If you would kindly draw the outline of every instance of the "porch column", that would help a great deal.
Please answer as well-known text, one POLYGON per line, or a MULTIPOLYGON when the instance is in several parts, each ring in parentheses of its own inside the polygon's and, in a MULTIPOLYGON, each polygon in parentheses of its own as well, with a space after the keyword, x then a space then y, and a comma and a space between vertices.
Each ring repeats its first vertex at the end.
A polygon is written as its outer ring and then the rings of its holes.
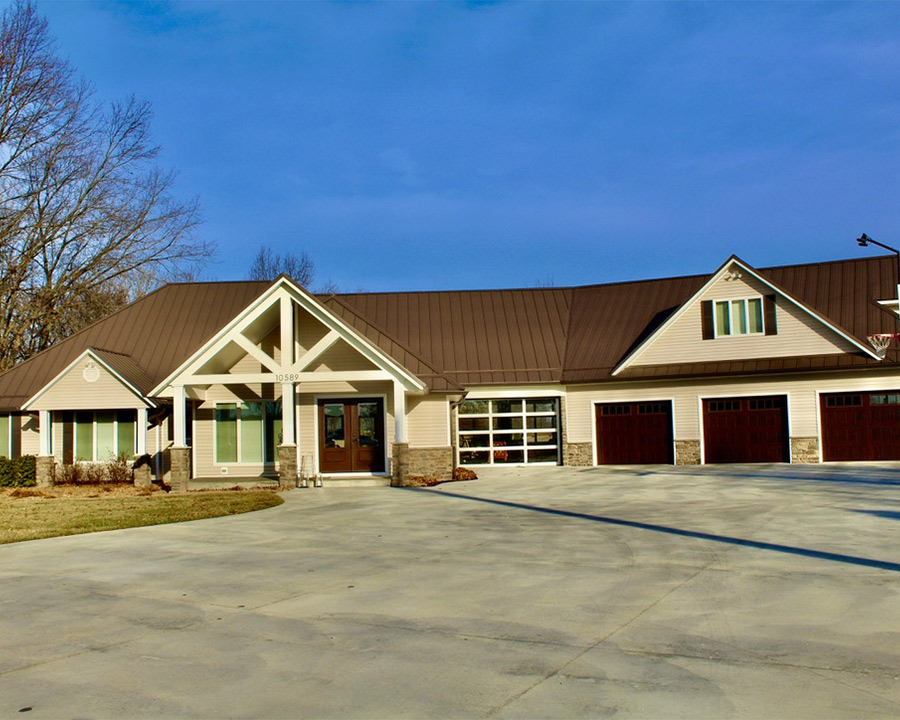
POLYGON ((47 456, 51 455, 51 412, 47 410, 39 410, 39 456, 47 456))
POLYGON ((405 389, 400 382, 394 380, 393 395, 393 409, 395 424, 394 440, 392 451, 392 466, 391 470, 392 478, 391 484, 395 486, 406 486, 409 473, 409 451, 407 435, 406 400, 405 389))
POLYGON ((147 407, 137 408, 136 415, 136 427, 135 460, 133 467, 133 477, 135 486, 142 487, 149 487, 152 483, 152 476, 149 456, 147 453, 147 445, 146 441, 147 431, 147 407))
POLYGON ((394 414, 395 426, 394 443, 408 443, 407 434, 406 399, 405 389, 400 382, 394 380, 394 414))
POLYGON ((185 389, 183 385, 174 385, 173 390, 173 425, 174 447, 179 448, 187 447, 186 442, 186 429, 185 406, 186 402, 185 389))
POLYGON ((174 385, 173 390, 173 433, 174 441, 173 446, 170 450, 170 463, 171 477, 173 489, 187 492, 191 475, 191 448, 186 444, 185 389, 183 385, 174 385))
POLYGON ((143 407, 137 409, 136 418, 136 428, 137 428, 135 449, 136 455, 141 456, 147 454, 147 442, 146 444, 148 417, 147 408, 143 407))
POLYGON ((279 464, 279 485, 286 487, 295 487, 297 476, 297 450, 295 420, 296 391, 294 383, 282 383, 281 403, 282 407, 282 443, 278 446, 279 464))
POLYGON ((39 410, 39 455, 36 459, 36 485, 40 487, 48 487, 55 484, 55 459, 51 453, 51 435, 52 431, 51 412, 47 410, 39 410))

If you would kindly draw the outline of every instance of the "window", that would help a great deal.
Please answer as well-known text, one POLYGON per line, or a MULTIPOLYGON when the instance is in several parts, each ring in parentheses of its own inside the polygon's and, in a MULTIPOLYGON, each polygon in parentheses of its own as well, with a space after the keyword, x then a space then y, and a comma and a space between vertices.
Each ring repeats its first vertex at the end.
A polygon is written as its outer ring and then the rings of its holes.
POLYGON ((713 301, 714 309, 715 337, 755 334, 760 334, 764 333, 763 308, 762 298, 742 298, 744 299, 722 300, 713 301))
POLYGON ((523 399, 468 400, 459 404, 457 440, 460 464, 494 464, 559 463, 559 439, 558 398, 529 398, 523 399))
POLYGON ((281 400, 265 402, 261 401, 216 404, 215 419, 216 462, 221 464, 228 463, 274 463, 277 457, 277 447, 282 441, 282 427, 281 400))
POLYGON ((12 450, 11 433, 12 427, 11 416, 7 414, 0 414, 0 457, 12 458, 12 450))
POLYGON ((75 461, 97 462, 110 461, 121 455, 133 457, 135 449, 135 418, 136 414, 134 410, 123 410, 121 411, 76 411, 74 416, 75 461))

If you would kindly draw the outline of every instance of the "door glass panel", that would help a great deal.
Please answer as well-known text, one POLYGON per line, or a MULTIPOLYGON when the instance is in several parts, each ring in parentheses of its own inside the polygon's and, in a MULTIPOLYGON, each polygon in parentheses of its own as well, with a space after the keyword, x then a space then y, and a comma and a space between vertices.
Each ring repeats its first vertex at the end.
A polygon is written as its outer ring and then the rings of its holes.
POLYGON ((533 412, 555 412, 556 408, 556 400, 553 398, 542 398, 538 399, 530 399, 526 400, 526 411, 530 413, 533 412))
POLYGON ((520 429, 522 428, 523 418, 520 416, 516 417, 493 417, 493 425, 495 430, 501 430, 520 429))
POLYGON ((93 412, 75 412, 75 423, 76 427, 75 436, 75 459, 81 461, 89 461, 93 460, 93 412))
POLYGON ((520 464, 524 463, 524 450, 508 450, 496 449, 493 453, 493 459, 495 464, 502 463, 507 463, 520 464))
POLYGON ((460 462, 463 464, 486 464, 490 463, 490 451, 460 451, 460 462))
POLYGON ((325 426, 325 448, 345 448, 344 404, 324 404, 325 426))
POLYGON ((487 430, 489 429, 489 418, 485 417, 459 417, 459 429, 462 431, 487 430))
POLYGON ((378 445, 377 430, 376 422, 378 409, 378 403, 359 403, 358 407, 359 439, 359 445, 362 447, 369 447, 378 445))
POLYGON ((240 423, 241 447, 241 461, 258 463, 263 461, 263 427, 262 404, 258 402, 246 402, 241 404, 240 423))
POLYGON ((528 462, 551 462, 556 463, 558 460, 558 454, 556 448, 548 449, 537 448, 539 449, 528 449, 528 462))
POLYGON ((527 417, 527 425, 529 429, 555 429, 556 425, 556 418, 553 416, 536 416, 536 417, 527 417))
POLYGON ((503 413, 522 412, 522 400, 508 400, 505 399, 501 400, 493 400, 493 413, 503 413))
POLYGON ((115 431, 115 413, 111 412, 96 412, 95 416, 97 440, 96 457, 96 461, 108 461, 114 459, 116 455, 115 442, 116 438, 115 431))
POLYGON ((121 411, 117 413, 117 455, 124 455, 129 458, 133 457, 135 452, 135 411, 121 411))
POLYGON ((237 410, 235 404, 221 404, 216 406, 215 416, 216 434, 216 462, 221 463, 237 462, 237 410))
POLYGON ((459 404, 459 413, 464 414, 487 414, 489 410, 489 405, 487 400, 466 400, 459 404))

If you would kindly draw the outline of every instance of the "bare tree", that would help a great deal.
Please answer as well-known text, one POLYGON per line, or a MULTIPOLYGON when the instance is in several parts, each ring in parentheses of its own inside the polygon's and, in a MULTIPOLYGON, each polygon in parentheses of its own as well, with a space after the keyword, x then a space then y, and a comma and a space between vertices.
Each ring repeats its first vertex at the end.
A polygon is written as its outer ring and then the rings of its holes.
POLYGON ((257 280, 272 281, 282 274, 286 274, 296 282, 305 287, 311 284, 315 275, 315 264, 306 252, 302 252, 299 257, 291 253, 279 254, 263 244, 259 249, 250 266, 247 277, 251 280, 257 280))
POLYGON ((151 106, 132 98, 105 108, 67 62, 58 57, 45 20, 38 16, 32 2, 19 0, 4 10, 0 22, 0 369, 6 368, 110 312, 154 285, 212 257, 213 248, 192 235, 198 221, 196 203, 179 203, 170 196, 174 176, 152 164, 159 151, 150 138, 151 106))

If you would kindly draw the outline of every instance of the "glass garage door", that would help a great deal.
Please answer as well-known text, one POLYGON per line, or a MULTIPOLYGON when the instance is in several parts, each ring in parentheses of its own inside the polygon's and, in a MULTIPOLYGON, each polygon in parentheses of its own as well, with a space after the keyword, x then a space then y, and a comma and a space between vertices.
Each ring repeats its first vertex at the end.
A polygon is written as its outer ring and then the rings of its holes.
POLYGON ((464 400, 458 407, 457 446, 459 450, 459 461, 460 465, 559 463, 559 398, 527 398, 523 399, 502 399, 464 400))

